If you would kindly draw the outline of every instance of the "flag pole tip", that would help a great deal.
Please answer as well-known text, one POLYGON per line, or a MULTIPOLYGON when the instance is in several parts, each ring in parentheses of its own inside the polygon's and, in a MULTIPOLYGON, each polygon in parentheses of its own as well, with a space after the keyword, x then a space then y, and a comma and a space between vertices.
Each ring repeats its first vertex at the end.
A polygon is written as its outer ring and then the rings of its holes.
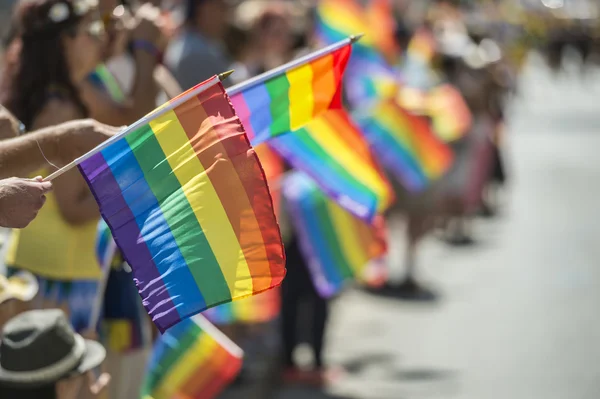
POLYGON ((229 70, 227 71, 222 73, 218 75, 218 76, 221 82, 222 81, 229 77, 230 75, 234 73, 234 70, 229 70))
POLYGON ((350 38, 351 43, 354 43, 361 39, 364 35, 364 33, 359 33, 361 34, 351 35, 350 38))

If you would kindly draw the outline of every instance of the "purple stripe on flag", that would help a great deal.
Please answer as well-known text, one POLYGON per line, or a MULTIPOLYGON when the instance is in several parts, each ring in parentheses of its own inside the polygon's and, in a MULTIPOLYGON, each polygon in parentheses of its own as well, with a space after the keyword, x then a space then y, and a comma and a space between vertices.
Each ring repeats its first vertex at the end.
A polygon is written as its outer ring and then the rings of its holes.
POLYGON ((159 317, 165 322, 172 325, 180 320, 179 315, 163 282, 145 241, 141 239, 142 235, 134 216, 122 196, 120 188, 102 154, 99 153, 84 161, 79 166, 82 175, 86 180, 97 202, 104 205, 100 210, 102 215, 109 227, 116 243, 128 263, 132 264, 125 254, 136 254, 135 264, 148 265, 143 269, 133 269, 134 280, 138 288, 143 287, 149 292, 145 295, 144 307, 148 306, 150 301, 165 310, 165 313, 157 309, 153 313, 155 317, 159 317), (117 219, 119 222, 117 227, 112 225, 117 219), (107 214, 113 215, 109 220, 105 215, 107 214), (88 176, 94 176, 93 180, 88 176), (106 200, 107 196, 110 200, 106 200))

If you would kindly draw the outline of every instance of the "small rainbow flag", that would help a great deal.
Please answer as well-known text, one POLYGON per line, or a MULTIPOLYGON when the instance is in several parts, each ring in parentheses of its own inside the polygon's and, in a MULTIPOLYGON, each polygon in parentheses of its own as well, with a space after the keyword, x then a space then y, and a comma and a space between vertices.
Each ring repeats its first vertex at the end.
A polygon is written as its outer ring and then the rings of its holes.
POLYGON ((435 135, 426 119, 412 114, 404 110, 393 100, 387 100, 381 102, 371 109, 367 115, 358 118, 366 139, 384 164, 409 191, 419 191, 423 189, 431 182, 442 176, 453 162, 453 155, 449 147, 435 135))
POLYGON ((345 74, 344 85, 348 101, 355 107, 362 107, 365 102, 369 102, 375 99, 394 95, 397 90, 399 79, 394 69, 384 58, 385 50, 380 50, 375 40, 381 36, 377 31, 381 26, 371 26, 367 17, 368 12, 353 0, 323 0, 318 5, 316 15, 317 19, 315 27, 317 36, 322 43, 329 44, 334 43, 350 35, 361 33, 366 34, 353 47, 353 51, 345 74))
POLYGON ((273 289, 259 294, 236 301, 220 305, 209 309, 202 313, 209 321, 217 325, 228 325, 233 323, 256 324, 265 323, 274 319, 279 315, 281 307, 281 296, 279 286, 273 289))
POLYGON ((113 239, 112 235, 108 226, 105 221, 101 219, 98 224, 97 230, 96 247, 96 254, 99 264, 103 270, 108 270, 112 263, 115 254, 117 250, 117 247, 113 239))
POLYGON ((259 144, 268 139, 300 128, 317 116, 329 109, 342 108, 341 91, 342 76, 351 53, 352 44, 348 43, 307 63, 288 70, 283 68, 281 72, 276 74, 265 81, 259 76, 253 80, 231 88, 227 92, 231 94, 231 101, 239 116, 253 145, 259 144))
POLYGON ((330 110, 297 131, 276 138, 270 141, 271 146, 295 168, 306 173, 337 203, 356 216, 369 222, 379 213, 383 212, 393 201, 393 192, 386 178, 371 153, 368 145, 349 117, 345 110, 330 110))
POLYGON ((264 173, 224 90, 219 78, 215 76, 172 100, 106 143, 78 165, 99 205, 101 213, 125 259, 130 266, 145 308, 161 332, 186 318, 210 307, 265 291, 280 284, 285 274, 285 258, 281 239, 264 173))
POLYGON ((398 42, 396 39, 396 34, 397 24, 394 15, 394 10, 392 0, 370 0, 366 10, 366 16, 370 30, 370 34, 374 35, 374 43, 389 64, 394 66, 398 62, 401 54, 401 50, 398 42))
POLYGON ((159 338, 154 347, 143 384, 141 398, 146 399, 189 399, 194 398, 211 399, 216 397, 230 384, 240 371, 242 364, 243 351, 200 314, 185 320, 172 328, 159 338))
POLYGON ((282 190, 302 251, 306 257, 312 279, 320 295, 329 297, 337 293, 348 281, 362 278, 370 262, 382 257, 387 249, 383 217, 376 218, 374 225, 370 225, 352 215, 329 199, 317 186, 311 178, 300 172, 295 172, 285 177, 282 190))
POLYGON ((427 96, 427 113, 431 117, 435 133, 443 140, 447 142, 459 139, 465 135, 471 127, 472 121, 472 115, 461 93, 453 86, 449 84, 442 84, 430 90, 427 96))

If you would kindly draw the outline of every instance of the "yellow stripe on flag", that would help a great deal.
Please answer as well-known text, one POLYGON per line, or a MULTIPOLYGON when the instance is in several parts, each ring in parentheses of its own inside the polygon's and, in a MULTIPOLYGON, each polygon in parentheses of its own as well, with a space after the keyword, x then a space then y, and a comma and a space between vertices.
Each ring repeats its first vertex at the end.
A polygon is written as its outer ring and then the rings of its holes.
POLYGON ((211 182, 209 177, 191 145, 189 140, 174 111, 170 111, 149 123, 151 127, 173 171, 182 187, 184 193, 200 225, 219 264, 232 296, 249 295, 253 292, 253 283, 249 268, 243 252, 223 206, 211 182), (222 266, 237 264, 236 268, 222 266))
POLYGON ((296 130, 304 125, 312 119, 313 115, 314 102, 312 86, 313 72, 310 65, 306 65, 290 71, 286 74, 289 84, 290 122, 290 126, 292 130, 296 130))

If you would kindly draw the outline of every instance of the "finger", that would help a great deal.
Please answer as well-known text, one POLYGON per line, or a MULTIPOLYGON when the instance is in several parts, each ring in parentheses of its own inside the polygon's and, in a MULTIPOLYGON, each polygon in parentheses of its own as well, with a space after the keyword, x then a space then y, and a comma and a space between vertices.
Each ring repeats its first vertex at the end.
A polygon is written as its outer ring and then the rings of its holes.
POLYGON ((53 187, 51 182, 49 181, 42 181, 37 184, 38 186, 42 191, 42 193, 46 193, 51 191, 53 187))
POLYGON ((42 195, 41 199, 41 203, 40 208, 44 205, 47 199, 48 198, 44 195, 42 195))

